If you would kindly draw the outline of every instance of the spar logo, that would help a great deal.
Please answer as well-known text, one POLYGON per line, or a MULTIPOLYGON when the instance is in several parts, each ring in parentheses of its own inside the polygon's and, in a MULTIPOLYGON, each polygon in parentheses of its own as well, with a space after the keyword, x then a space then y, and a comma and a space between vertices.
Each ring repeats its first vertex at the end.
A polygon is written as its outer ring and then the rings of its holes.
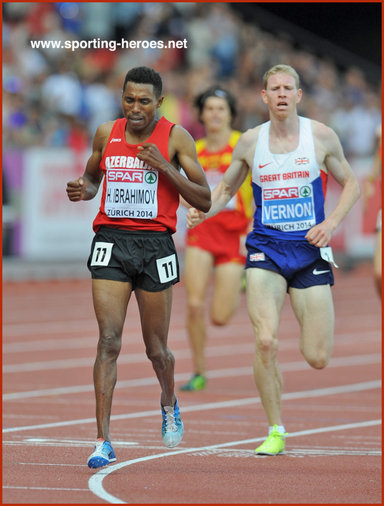
POLYGON ((113 170, 109 169, 107 172, 107 180, 110 182, 114 182, 135 183, 143 183, 143 171, 127 170, 113 170))
POLYGON ((145 180, 147 184, 155 184, 157 181, 157 175, 155 172, 149 171, 145 173, 145 180))
POLYGON ((312 193, 311 188, 310 186, 304 186, 300 188, 300 196, 303 197, 309 197, 311 194, 312 193))
POLYGON ((290 199, 302 197, 308 197, 312 194, 310 186, 304 186, 300 188, 298 187, 276 188, 269 188, 263 190, 263 194, 264 200, 273 200, 290 199))
POLYGON ((263 192, 264 200, 287 199, 294 198, 298 198, 299 196, 299 188, 297 187, 289 187, 287 188, 274 188, 264 189, 263 192))
POLYGON ((138 183, 143 183, 144 181, 148 184, 155 184, 158 178, 157 174, 153 171, 148 171, 126 170, 115 170, 109 169, 107 172, 107 178, 108 182, 138 183))

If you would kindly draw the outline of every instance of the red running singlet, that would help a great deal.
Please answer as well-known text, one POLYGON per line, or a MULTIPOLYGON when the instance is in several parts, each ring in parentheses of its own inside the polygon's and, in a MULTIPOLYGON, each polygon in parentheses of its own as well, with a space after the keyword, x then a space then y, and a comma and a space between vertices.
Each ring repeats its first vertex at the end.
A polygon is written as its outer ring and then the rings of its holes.
MULTIPOLYGON (((164 231, 168 229, 171 233, 175 233, 177 218, 176 212, 179 205, 179 193, 166 177, 137 157, 139 144, 130 144, 126 142, 125 135, 126 119, 122 118, 115 121, 99 167, 104 173, 104 178, 100 209, 93 223, 93 228, 95 232, 103 225, 128 230, 141 230, 164 231)), ((169 162, 168 146, 170 133, 174 124, 161 116, 147 142, 155 144, 164 158, 169 162)))

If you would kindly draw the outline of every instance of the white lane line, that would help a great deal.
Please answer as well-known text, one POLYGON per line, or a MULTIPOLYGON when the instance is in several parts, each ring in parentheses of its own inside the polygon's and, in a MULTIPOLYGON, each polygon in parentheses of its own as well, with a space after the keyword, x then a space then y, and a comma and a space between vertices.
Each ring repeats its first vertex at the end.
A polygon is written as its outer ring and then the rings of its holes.
MULTIPOLYGON (((62 387, 4 394, 3 395, 3 401, 7 401, 46 396, 69 395, 89 392, 93 392, 94 388, 93 384, 82 385, 70 387, 62 387)), ((326 369, 341 367, 364 365, 377 363, 381 363, 381 355, 378 353, 363 355, 355 355, 347 357, 334 357, 326 369)), ((240 376, 253 375, 253 370, 251 366, 245 366, 243 367, 212 370, 207 373, 207 379, 234 376, 240 376)), ((159 384, 157 379, 154 375, 150 377, 123 381, 119 381, 116 385, 116 389, 140 387, 159 384)), ((285 372, 308 370, 312 368, 303 360, 301 361, 284 363, 280 364, 281 371, 285 372)), ((190 373, 180 373, 175 375, 175 381, 184 381, 190 378, 190 373)))
POLYGON ((79 488, 66 488, 46 487, 37 487, 17 486, 3 486, 3 489, 10 489, 31 490, 37 490, 42 491, 40 490, 53 491, 68 491, 72 492, 76 491, 83 492, 89 492, 89 488, 83 488, 85 489, 79 488))
MULTIPOLYGON (((282 395, 283 400, 290 400, 349 393, 381 388, 381 380, 372 381, 340 386, 323 388, 311 390, 286 393, 282 395)), ((252 397, 228 401, 214 402, 189 406, 181 407, 181 412, 187 412, 200 411, 204 406, 204 409, 218 409, 255 404, 260 402, 260 397, 252 397)), ((76 425, 90 423, 95 423, 95 418, 88 418, 86 419, 72 420, 35 425, 16 427, 4 428, 3 433, 17 432, 76 425)), ((155 416, 159 417, 159 409, 154 410, 124 414, 111 416, 111 421, 122 420, 155 416)))
MULTIPOLYGON (((143 457, 126 461, 104 468, 96 473, 89 479, 88 484, 90 490, 93 494, 111 504, 125 504, 128 503, 108 493, 103 487, 102 483, 105 477, 120 469, 134 464, 162 458, 200 451, 205 451, 209 450, 259 442, 265 439, 265 435, 264 437, 236 441, 232 441, 225 443, 195 448, 167 452, 143 457)), ((291 438, 328 432, 346 430, 373 426, 381 424, 381 420, 373 420, 369 421, 325 427, 315 429, 300 431, 293 433, 289 433, 287 437, 291 438)))
MULTIPOLYGON (((67 439, 65 440, 53 438, 24 438, 24 439, 15 441, 11 440, 7 441, 4 438, 2 442, 3 446, 37 446, 41 447, 45 446, 62 447, 69 448, 80 447, 84 447, 89 448, 90 445, 94 445, 94 440, 85 440, 79 441, 67 439)), ((139 442, 125 441, 121 441, 121 442, 114 440, 114 447, 132 448, 133 446, 137 447, 141 447, 139 442)))

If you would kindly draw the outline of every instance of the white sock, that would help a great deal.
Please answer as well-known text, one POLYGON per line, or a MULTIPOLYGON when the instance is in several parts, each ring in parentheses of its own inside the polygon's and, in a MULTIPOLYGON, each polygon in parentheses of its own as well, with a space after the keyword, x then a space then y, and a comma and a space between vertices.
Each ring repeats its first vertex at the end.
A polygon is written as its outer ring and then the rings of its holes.
POLYGON ((276 428, 281 434, 285 434, 286 430, 285 432, 285 427, 282 425, 276 425, 278 426, 270 426, 269 429, 269 435, 274 429, 274 427, 277 427, 276 428))

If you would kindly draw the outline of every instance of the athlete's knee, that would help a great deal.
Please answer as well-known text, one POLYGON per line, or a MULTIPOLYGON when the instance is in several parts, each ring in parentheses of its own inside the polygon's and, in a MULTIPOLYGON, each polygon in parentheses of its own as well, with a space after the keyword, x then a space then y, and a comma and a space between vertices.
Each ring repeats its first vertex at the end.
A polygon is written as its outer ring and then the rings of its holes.
POLYGON ((194 320, 204 317, 205 311, 205 305, 203 301, 199 301, 195 300, 196 301, 189 301, 188 304, 188 315, 189 319, 194 320))
POLYGON ((166 347, 160 346, 158 345, 154 346, 149 345, 146 349, 146 354, 148 358, 151 362, 155 370, 161 371, 167 369, 168 366, 174 364, 174 357, 170 350, 166 347))
POLYGON ((315 357, 308 360, 307 361, 312 368, 320 370, 325 368, 329 363, 329 357, 323 356, 317 356, 319 357, 315 357))
POLYGON ((259 334, 256 340, 256 345, 255 350, 256 356, 261 360, 264 365, 268 364, 276 358, 278 349, 278 341, 276 337, 271 334, 259 334))
POLYGON ((98 353, 101 358, 105 358, 116 359, 120 353, 121 345, 121 333, 113 331, 107 331, 105 332, 101 332, 98 343, 98 353))
POLYGON ((223 326, 227 324, 229 320, 231 315, 225 313, 212 311, 210 317, 211 319, 211 323, 216 326, 223 326))
POLYGON ((330 358, 330 353, 325 348, 320 350, 302 350, 302 352, 306 361, 312 368, 317 369, 323 369, 329 364, 330 358))

